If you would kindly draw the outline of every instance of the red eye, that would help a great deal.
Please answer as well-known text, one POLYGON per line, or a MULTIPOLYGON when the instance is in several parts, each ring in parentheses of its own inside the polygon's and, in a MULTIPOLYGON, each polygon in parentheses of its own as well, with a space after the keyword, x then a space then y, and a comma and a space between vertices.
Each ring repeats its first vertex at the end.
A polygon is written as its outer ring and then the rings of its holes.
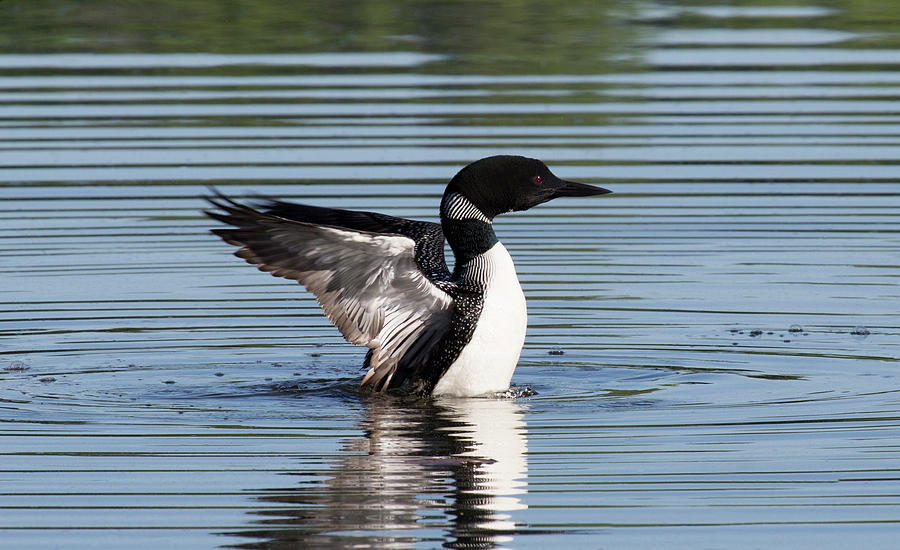
POLYGON ((538 175, 533 178, 533 183, 537 185, 541 185, 543 181, 543 179, 542 177, 538 175))

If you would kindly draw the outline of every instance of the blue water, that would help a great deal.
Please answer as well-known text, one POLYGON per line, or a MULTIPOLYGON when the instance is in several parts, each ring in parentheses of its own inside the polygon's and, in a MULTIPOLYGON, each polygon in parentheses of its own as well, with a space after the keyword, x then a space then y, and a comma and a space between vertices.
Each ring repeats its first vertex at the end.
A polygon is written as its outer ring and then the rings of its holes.
POLYGON ((547 34, 538 42, 525 16, 509 16, 507 33, 479 27, 475 20, 498 21, 490 6, 468 14, 405 4, 422 34, 406 29, 403 15, 376 1, 368 24, 324 10, 303 33, 275 31, 280 17, 240 2, 248 38, 220 46, 236 29, 200 13, 184 16, 197 32, 155 42, 137 13, 119 12, 118 42, 98 41, 108 30, 94 12, 17 12, 16 42, 0 41, 0 495, 0 546, 12 548, 339 548, 365 544, 380 548, 803 548, 892 547, 900 528, 900 309, 900 46, 890 8, 877 15, 847 5, 734 6, 645 3, 540 14, 547 34), (501 152, 540 157, 560 176, 612 188, 613 196, 560 200, 496 220, 496 231, 515 261, 529 304, 528 338, 508 396, 423 402, 360 394, 362 350, 346 343, 299 285, 264 275, 230 254, 201 213, 209 184, 239 197, 255 194, 434 221, 445 182, 469 161, 501 152))

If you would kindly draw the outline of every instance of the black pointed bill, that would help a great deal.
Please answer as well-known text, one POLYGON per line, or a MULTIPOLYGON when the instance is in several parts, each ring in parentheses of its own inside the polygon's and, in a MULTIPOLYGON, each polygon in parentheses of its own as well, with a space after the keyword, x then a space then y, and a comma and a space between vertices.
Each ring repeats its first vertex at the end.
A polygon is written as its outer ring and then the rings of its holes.
POLYGON ((561 184, 554 189, 553 197, 574 197, 600 195, 605 194, 612 193, 612 191, 601 187, 565 180, 560 180, 561 184))

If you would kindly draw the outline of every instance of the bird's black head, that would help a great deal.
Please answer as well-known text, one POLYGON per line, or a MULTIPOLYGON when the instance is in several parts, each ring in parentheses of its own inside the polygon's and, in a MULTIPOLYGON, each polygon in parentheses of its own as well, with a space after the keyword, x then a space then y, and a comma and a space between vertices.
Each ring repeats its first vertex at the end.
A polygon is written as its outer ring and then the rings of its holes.
POLYGON ((567 197, 598 195, 612 192, 604 188, 560 179, 540 160, 517 156, 500 155, 483 158, 464 167, 450 182, 444 194, 459 193, 466 197, 489 218, 507 212, 526 210, 558 197, 567 197))

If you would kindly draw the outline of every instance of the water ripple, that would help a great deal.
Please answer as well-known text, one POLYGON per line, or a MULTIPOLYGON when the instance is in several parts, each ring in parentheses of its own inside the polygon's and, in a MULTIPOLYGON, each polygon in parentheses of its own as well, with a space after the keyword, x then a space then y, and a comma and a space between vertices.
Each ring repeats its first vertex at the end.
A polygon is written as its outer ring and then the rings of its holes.
POLYGON ((646 4, 615 17, 629 33, 626 47, 596 53, 606 64, 549 74, 529 57, 527 71, 469 70, 467 53, 389 50, 362 53, 246 54, 0 54, 0 241, 7 252, 0 264, 0 426, 4 483, 0 498, 3 540, 18 548, 49 540, 71 547, 94 547, 101 536, 147 548, 392 546, 505 547, 757 547, 892 546, 899 517, 896 469, 900 425, 898 300, 900 76, 892 23, 820 6, 691 6, 646 4), (530 308, 529 332, 511 395, 491 399, 414 401, 368 395, 358 389, 363 352, 345 343, 298 284, 266 277, 229 255, 200 211, 208 183, 241 198, 263 195, 432 220, 447 178, 469 160, 501 152, 543 157, 561 176, 604 185, 616 192, 599 202, 560 201, 496 220, 496 231, 514 256, 530 308))

